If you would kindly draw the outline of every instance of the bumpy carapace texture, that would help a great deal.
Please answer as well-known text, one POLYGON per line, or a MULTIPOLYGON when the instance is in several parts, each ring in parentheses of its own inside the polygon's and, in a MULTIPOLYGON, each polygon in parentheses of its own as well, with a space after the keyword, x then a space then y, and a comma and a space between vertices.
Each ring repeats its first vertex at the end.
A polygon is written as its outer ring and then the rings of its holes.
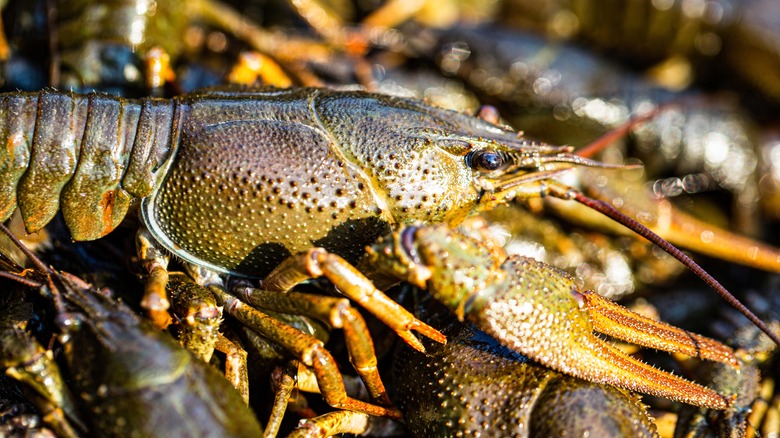
POLYGON ((288 256, 318 245, 355 262, 365 247, 399 221, 455 222, 468 215, 478 203, 478 192, 473 183, 473 170, 464 164, 464 156, 480 143, 519 143, 516 134, 471 117, 426 106, 420 102, 362 93, 340 93, 323 90, 304 89, 274 92, 205 94, 184 99, 180 108, 183 118, 176 156, 157 194, 147 202, 146 219, 156 237, 179 254, 183 251, 198 263, 242 274, 263 275, 288 256))

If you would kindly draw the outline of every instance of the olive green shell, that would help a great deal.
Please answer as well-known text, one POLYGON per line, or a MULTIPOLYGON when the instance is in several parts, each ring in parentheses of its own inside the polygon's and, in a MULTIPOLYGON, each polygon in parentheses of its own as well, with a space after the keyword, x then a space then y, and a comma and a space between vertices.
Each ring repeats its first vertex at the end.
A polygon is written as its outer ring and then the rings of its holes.
MULTIPOLYGON (((478 195, 473 185, 473 170, 464 164, 464 154, 471 148, 465 136, 479 137, 494 134, 497 128, 474 118, 426 106, 420 102, 364 93, 348 93, 314 89, 291 90, 211 91, 180 98, 177 117, 182 121, 173 143, 178 145, 174 158, 158 191, 145 201, 143 211, 146 224, 158 240, 180 258, 224 272, 262 277, 288 256, 318 245, 355 262, 366 246, 399 222, 454 222, 467 215, 476 206, 478 195)), ((516 139, 515 132, 500 132, 501 137, 516 139)))
POLYGON ((262 428, 239 394, 217 369, 200 360, 176 343, 171 337, 135 316, 131 310, 122 303, 90 290, 67 291, 62 295, 78 310, 60 317, 64 342, 63 355, 72 379, 71 385, 80 398, 79 402, 86 414, 93 436, 193 436, 254 437, 262 435, 262 428))
POLYGON ((288 256, 318 245, 355 263, 366 246, 398 224, 416 222, 457 224, 482 203, 496 200, 475 182, 478 173, 467 160, 468 152, 488 147, 503 147, 514 151, 527 147, 531 157, 538 149, 517 137, 517 133, 465 115, 428 106, 419 101, 360 92, 309 89, 214 89, 170 99, 129 100, 100 94, 81 95, 47 90, 34 93, 8 93, 0 95, 0 173, 0 220, 7 220, 18 205, 29 233, 43 228, 60 209, 74 240, 93 240, 107 234, 120 223, 136 198, 145 198, 142 210, 145 222, 158 242, 180 258, 218 271, 261 278, 288 256))
POLYGON ((101 94, 79 95, 51 90, 45 90, 34 93, 0 93, 0 140, 5 147, 0 148, 0 221, 7 221, 18 205, 28 232, 39 231, 61 210, 74 240, 92 240, 103 236, 115 228, 125 216, 133 198, 148 196, 156 184, 159 170, 169 157, 174 102, 160 99, 129 100, 101 94))

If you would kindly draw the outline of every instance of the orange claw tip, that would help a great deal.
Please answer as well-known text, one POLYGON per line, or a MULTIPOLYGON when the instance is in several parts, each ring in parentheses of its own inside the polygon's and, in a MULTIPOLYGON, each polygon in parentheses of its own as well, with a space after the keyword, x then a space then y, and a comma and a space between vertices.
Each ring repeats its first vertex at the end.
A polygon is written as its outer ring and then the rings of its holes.
POLYGON ((738 370, 740 364, 733 350, 727 346, 717 341, 640 315, 618 304, 608 300, 590 291, 580 293, 581 299, 585 304, 595 331, 635 344, 668 352, 681 353, 694 357, 728 364, 738 370))
POLYGON ((493 314, 492 324, 482 325, 484 330, 498 339, 507 347, 520 352, 534 360, 557 371, 595 383, 606 384, 689 404, 712 409, 725 409, 730 406, 727 399, 713 390, 658 369, 627 355, 592 333, 590 324, 579 318, 579 322, 570 318, 565 318, 567 325, 556 330, 533 330, 523 331, 523 324, 505 324, 507 319, 500 316, 495 318, 496 311, 505 311, 507 306, 487 310, 488 315, 493 314))
POLYGON ((400 338, 408 345, 418 351, 422 353, 426 353, 426 350, 421 341, 414 336, 410 331, 398 331, 397 333, 400 338))
POLYGON ((394 408, 388 408, 388 412, 387 417, 391 418, 398 421, 403 421, 403 416, 402 412, 398 409, 393 407, 394 408))
POLYGON ((726 409, 732 404, 733 400, 710 389, 653 367, 623 353, 599 338, 594 337, 584 342, 583 348, 590 353, 588 360, 589 364, 583 364, 576 367, 571 374, 591 381, 605 383, 648 394, 701 407, 720 410, 726 409))

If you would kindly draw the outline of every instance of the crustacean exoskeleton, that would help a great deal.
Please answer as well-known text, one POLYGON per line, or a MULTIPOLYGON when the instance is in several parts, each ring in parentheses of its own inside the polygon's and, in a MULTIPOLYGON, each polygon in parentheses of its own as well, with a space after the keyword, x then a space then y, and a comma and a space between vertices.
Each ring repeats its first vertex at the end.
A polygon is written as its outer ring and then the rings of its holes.
POLYGON ((560 373, 534 362, 515 351, 508 349, 469 322, 458 322, 449 312, 430 305, 430 297, 421 296, 415 308, 425 321, 442 328, 449 341, 444 345, 426 344, 429 354, 423 354, 403 346, 393 362, 393 374, 397 382, 396 402, 404 414, 405 422, 414 436, 450 436, 458 434, 503 437, 563 436, 568 435, 656 437, 656 428, 638 394, 607 385, 600 385, 560 373))
POLYGON ((10 377, 20 382, 28 389, 29 397, 41 413, 43 422, 59 435, 68 438, 78 436, 76 430, 84 427, 74 398, 64 381, 63 377, 51 351, 44 348, 24 327, 32 316, 32 305, 28 303, 16 303, 16 305, 5 308, 0 318, 0 367, 10 377))
POLYGON ((504 3, 504 13, 497 16, 504 24, 531 29, 546 34, 553 40, 577 40, 628 60, 636 66, 655 66, 655 73, 677 69, 677 74, 656 75, 675 86, 686 85, 694 75, 707 81, 728 76, 738 76, 769 98, 776 100, 780 97, 780 81, 777 73, 778 57, 777 46, 780 35, 778 28, 778 10, 772 0, 730 1, 718 0, 692 8, 684 2, 657 3, 652 1, 644 1, 629 5, 619 2, 610 2, 607 6, 603 2, 559 0, 544 3, 522 0, 512 0, 504 3), (609 13, 594 13, 597 7, 605 7, 609 13))
MULTIPOLYGON (((182 83, 169 84, 175 76, 174 70, 186 53, 191 55, 207 45, 208 32, 198 25, 208 24, 240 38, 247 47, 263 53, 251 53, 250 57, 265 65, 253 73, 271 84, 290 86, 290 80, 269 57, 283 63, 308 59, 325 59, 331 51, 321 43, 310 39, 285 37, 269 32, 246 20, 240 12, 221 2, 213 0, 114 1, 110 0, 78 1, 61 0, 51 1, 2 2, 0 9, 5 9, 11 25, 5 29, 0 25, 0 59, 9 63, 4 69, 4 85, 10 88, 35 89, 47 85, 83 92, 102 91, 125 96, 161 95, 170 88, 187 89, 182 83), (34 56, 45 50, 52 56, 43 63, 34 56), (3 29, 9 32, 7 43, 3 29)), ((200 87, 221 82, 222 75, 213 72, 205 84, 198 81, 200 87)))
MULTIPOLYGON (((8 146, 2 156, 0 219, 7 219, 18 206, 29 232, 39 230, 61 209, 74 240, 98 239, 119 225, 134 198, 142 198, 141 211, 146 230, 139 234, 139 256, 152 277, 145 302, 159 326, 167 325, 166 270, 168 252, 200 269, 237 276, 265 278, 260 291, 233 296, 220 289, 221 279, 213 280, 214 294, 227 313, 281 343, 300 361, 314 369, 325 397, 334 406, 397 417, 397 410, 347 398, 334 363, 322 343, 246 305, 245 301, 272 311, 312 311, 336 327, 356 319, 336 317, 351 312, 339 303, 307 305, 309 298, 281 293, 312 277, 326 277, 345 295, 361 304, 416 349, 424 350, 413 331, 442 342, 445 337, 385 296, 351 264, 363 254, 363 247, 392 229, 416 221, 455 225, 471 214, 517 198, 551 196, 578 201, 624 222, 645 238, 662 245, 659 237, 611 208, 551 179, 575 166, 613 167, 572 154, 571 149, 528 141, 509 128, 413 100, 361 92, 341 92, 323 89, 233 89, 207 90, 171 99, 126 100, 97 94, 83 96, 52 91, 0 95, 0 109, 5 114, 0 131, 8 146)), ((375 367, 370 339, 358 328, 354 351, 365 366, 365 380, 380 405, 386 397, 375 367)), ((701 274, 692 261, 668 245, 664 248, 701 274)), ((710 277, 703 276, 721 295, 729 293, 710 277)), ((594 367, 602 371, 589 378, 609 380, 604 367, 594 367)), ((710 395, 712 406, 727 406, 715 396, 710 395)), ((762 322, 742 308, 756 325, 762 322)), ((581 301, 597 300, 581 293, 581 301)), ((495 319, 512 323, 509 316, 495 319)))
POLYGON ((28 385, 39 395, 49 422, 56 431, 64 436, 79 436, 75 429, 95 435, 194 436, 260 436, 262 429, 254 415, 239 395, 218 371, 175 343, 172 338, 137 316, 126 306, 76 276, 49 268, 21 244, 1 223, 0 230, 12 238, 34 263, 34 269, 23 269, 2 254, 0 275, 38 292, 52 304, 56 315, 55 322, 69 378, 66 386, 49 354, 45 354, 22 329, 14 329, 15 337, 3 339, 3 352, 17 351, 23 354, 5 356, 3 366, 13 370, 10 375, 28 385))

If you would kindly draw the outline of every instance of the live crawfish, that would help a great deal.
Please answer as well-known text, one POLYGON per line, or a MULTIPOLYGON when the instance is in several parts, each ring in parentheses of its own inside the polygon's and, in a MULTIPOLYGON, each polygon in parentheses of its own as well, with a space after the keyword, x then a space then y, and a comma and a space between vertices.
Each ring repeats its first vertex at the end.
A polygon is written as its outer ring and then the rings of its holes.
POLYGON ((21 244, 4 226, 0 224, 0 230, 11 238, 34 263, 35 269, 24 269, 0 253, 1 276, 38 291, 54 308, 54 319, 69 377, 66 384, 50 352, 46 352, 21 328, 3 328, 3 362, 0 366, 9 370, 8 374, 31 388, 35 395, 36 404, 43 407, 44 419, 61 437, 76 437, 86 432, 100 436, 133 435, 160 436, 259 436, 263 431, 252 413, 238 394, 218 371, 176 344, 170 337, 156 329, 146 320, 138 317, 125 305, 76 276, 49 268, 21 244))
MULTIPOLYGON (((644 367, 593 335, 594 331, 667 351, 675 351, 736 365, 736 359, 730 349, 716 342, 640 316, 591 292, 580 291, 571 277, 545 263, 519 256, 506 257, 504 253, 456 232, 443 225, 424 227, 406 227, 370 247, 362 269, 372 275, 396 277, 428 290, 435 299, 445 305, 461 320, 467 318, 507 347, 520 352, 554 369, 592 381, 613 384, 611 380, 621 373, 605 371, 610 368, 637 371, 644 367), (566 325, 566 330, 538 331, 538 327, 548 325, 566 325)), ((690 403, 725 407, 729 402, 719 396, 705 395, 693 386, 682 392, 693 396, 691 400, 678 399, 690 403)), ((638 375, 630 380, 629 387, 642 392, 653 392, 653 382, 667 381, 668 376, 657 374, 643 383, 638 375)), ((658 391, 658 396, 676 398, 674 394, 658 391)))
MULTIPOLYGON (((3 157, 0 218, 7 219, 18 205, 30 233, 46 225, 60 208, 74 240, 98 239, 119 225, 134 198, 143 198, 141 212, 152 239, 142 234, 143 243, 159 243, 184 261, 219 272, 240 276, 267 277, 262 286, 268 291, 284 291, 307 278, 324 275, 351 298, 356 299, 416 349, 424 349, 412 330, 442 342, 443 336, 389 300, 347 262, 358 260, 362 248, 393 228, 415 221, 458 223, 468 215, 512 199, 549 195, 586 202, 580 194, 549 179, 574 165, 611 167, 570 154, 570 149, 526 141, 511 130, 479 119, 431 107, 417 101, 357 92, 337 92, 321 89, 214 90, 163 100, 128 100, 100 95, 80 96, 52 91, 3 95, 0 104, 7 115, 0 129, 8 146, 3 157), (202 205, 219 206, 230 215, 204 210, 202 205)), ((319 341, 306 340, 274 322, 268 322, 266 335, 288 336, 279 340, 305 364, 314 367, 322 389, 332 388, 333 375, 319 341)), ((217 288, 218 299, 234 317, 253 326, 267 320, 217 288)), ((344 399, 338 392, 325 395, 334 405, 384 415, 396 415, 392 409, 344 399)), ((165 271, 165 255, 144 245, 138 251, 153 275, 165 271)), ((661 393, 694 403, 723 408, 729 404, 714 395, 689 398, 674 391, 661 393)), ((498 323, 513 324, 505 315, 489 317, 498 323)), ((602 204, 591 204, 608 214, 618 213, 602 204)), ((653 385, 649 382, 635 387, 648 392, 653 385)), ((381 400, 383 390, 375 385, 374 397, 381 400)), ((291 297, 282 307, 303 303, 291 297)), ((462 316, 465 301, 453 305, 462 316)), ((608 382, 603 374, 584 376, 608 382)))

